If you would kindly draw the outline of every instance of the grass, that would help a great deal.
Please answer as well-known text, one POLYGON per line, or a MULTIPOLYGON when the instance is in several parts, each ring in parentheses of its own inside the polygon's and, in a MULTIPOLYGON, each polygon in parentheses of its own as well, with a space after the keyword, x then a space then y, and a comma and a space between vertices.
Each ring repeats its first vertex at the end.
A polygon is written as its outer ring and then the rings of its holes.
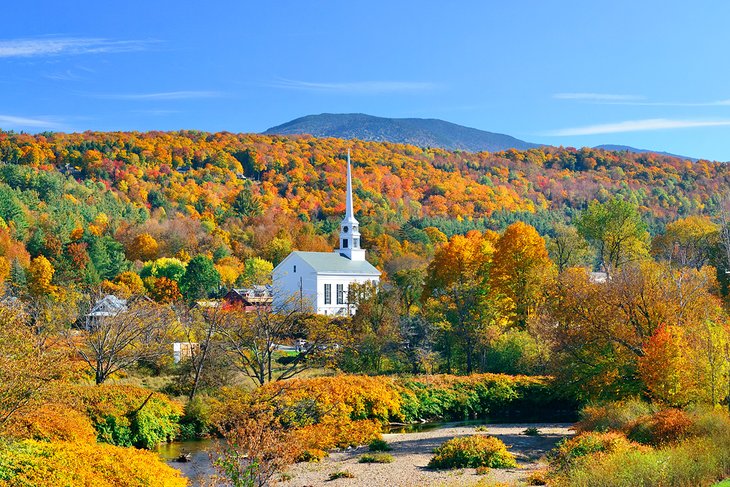
POLYGON ((394 457, 392 455, 385 453, 374 453, 370 454, 366 454, 362 455, 358 461, 360 463, 381 463, 379 464, 391 463, 394 461, 394 457))
POLYGON ((329 476, 329 480, 332 481, 343 478, 355 478, 354 474, 347 470, 342 470, 340 471, 332 472, 329 476))
POLYGON ((633 421, 623 428, 635 434, 637 425, 646 425, 646 434, 640 439, 650 444, 630 446, 621 432, 603 433, 585 433, 560 445, 552 462, 555 485, 618 487, 627 487, 639 485, 686 486, 717 486, 730 487, 730 479, 717 484, 717 479, 730 477, 730 417, 725 411, 712 408, 693 408, 684 412, 671 410, 660 411, 633 421))
POLYGON ((381 439, 376 439, 371 441, 369 445, 369 450, 373 452, 384 452, 391 451, 392 447, 385 441, 381 439))

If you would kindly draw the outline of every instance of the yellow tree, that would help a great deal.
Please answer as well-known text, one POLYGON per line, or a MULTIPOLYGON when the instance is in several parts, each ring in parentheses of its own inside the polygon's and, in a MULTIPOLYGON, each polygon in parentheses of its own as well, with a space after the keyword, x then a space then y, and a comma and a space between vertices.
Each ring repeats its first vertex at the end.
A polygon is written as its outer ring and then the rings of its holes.
POLYGON ((52 265, 44 256, 40 255, 31 261, 28 273, 28 289, 31 295, 35 297, 52 296, 56 293, 56 287, 52 283, 53 276, 55 271, 52 265))
MULTIPOLYGON (((649 346, 661 327, 674 327, 681 330, 687 346, 682 345, 684 353, 691 353, 691 373, 697 376, 696 383, 704 383, 703 390, 720 389, 722 347, 715 327, 709 327, 708 323, 723 323, 726 318, 719 299, 712 292, 716 285, 712 269, 704 268, 700 271, 647 261, 642 263, 626 264, 614 272, 611 279, 602 283, 592 282, 586 269, 570 268, 559 276, 551 290, 540 320, 541 337, 552 346, 555 373, 580 393, 595 398, 639 393, 646 388, 652 390, 642 381, 641 362, 649 349, 654 355, 672 352, 677 342, 674 337, 665 335, 660 342, 649 346)), ((648 380, 656 384, 657 391, 666 390, 662 382, 676 380, 653 375, 648 380)), ((667 359, 669 364, 660 369, 662 373, 673 374, 675 361, 667 359)))
POLYGON ((149 233, 143 233, 136 236, 128 246, 126 250, 128 259, 132 261, 138 260, 145 261, 153 260, 157 257, 159 246, 158 242, 149 233))
POLYGON ((131 271, 125 271, 118 275, 115 280, 118 285, 128 290, 128 294, 132 296, 143 295, 145 291, 144 283, 139 275, 131 271))
POLYGON ((711 256, 712 250, 720 241, 720 227, 705 216, 691 216, 674 221, 667 225, 665 233, 656 237, 652 243, 652 253, 656 256, 681 266, 693 267, 699 269, 708 264, 711 256))
POLYGON ((507 228, 497 242, 490 269, 489 284, 496 301, 504 315, 512 316, 514 324, 523 329, 541 301, 545 284, 552 274, 554 267, 548 255, 544 240, 533 227, 522 222, 516 222, 507 228))

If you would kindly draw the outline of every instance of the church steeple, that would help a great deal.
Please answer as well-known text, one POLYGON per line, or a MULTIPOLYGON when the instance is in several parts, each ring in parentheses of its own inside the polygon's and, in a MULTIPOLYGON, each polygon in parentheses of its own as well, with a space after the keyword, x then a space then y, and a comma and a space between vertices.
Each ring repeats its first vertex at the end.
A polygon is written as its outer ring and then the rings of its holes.
POLYGON ((345 216, 341 223, 340 240, 340 247, 336 252, 352 260, 360 261, 365 259, 365 250, 360 248, 360 241, 359 224, 354 215, 351 174, 350 152, 348 148, 347 161, 347 174, 346 197, 346 211, 345 216))

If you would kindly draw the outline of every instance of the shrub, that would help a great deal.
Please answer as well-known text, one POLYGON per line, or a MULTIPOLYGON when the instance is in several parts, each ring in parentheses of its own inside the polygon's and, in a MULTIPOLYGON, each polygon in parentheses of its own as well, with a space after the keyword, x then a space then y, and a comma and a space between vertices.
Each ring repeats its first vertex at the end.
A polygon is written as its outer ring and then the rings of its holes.
POLYGON ((329 455, 326 451, 318 449, 304 449, 296 458, 296 462, 303 462, 318 463, 329 455))
POLYGON ((102 385, 98 386, 78 386, 71 389, 69 401, 74 409, 85 412, 90 419, 97 432, 97 440, 119 446, 135 446, 139 448, 154 448, 157 444, 175 439, 179 432, 179 421, 183 411, 181 406, 160 393, 151 393, 146 389, 130 386, 102 385))
POLYGON ((342 478, 355 478, 355 475, 350 472, 351 471, 345 470, 340 470, 342 471, 337 471, 330 474, 329 476, 329 480, 331 481, 336 480, 342 478))
POLYGON ((484 417, 488 415, 504 414, 518 402, 533 401, 548 402, 549 380, 544 377, 515 376, 485 373, 466 376, 438 375, 418 377, 402 381, 403 390, 401 394, 403 398, 402 414, 407 422, 423 419, 451 419, 458 420, 473 417, 484 417))
POLYGON ((475 429, 476 432, 486 432, 488 431, 488 427, 485 425, 479 425, 481 426, 477 426, 475 429))
POLYGON ((498 439, 490 436, 480 435, 471 435, 473 436, 458 437, 447 441, 435 450, 435 454, 429 463, 429 467, 439 469, 487 466, 493 468, 514 468, 518 466, 513 455, 507 451, 506 445, 498 439))
POLYGON ((658 412, 651 416, 647 416, 640 418, 626 427, 629 439, 645 444, 650 444, 656 446, 679 441, 683 439, 689 435, 693 425, 692 420, 688 414, 681 410, 677 409, 667 409, 658 412))
POLYGON ((375 439, 369 443, 369 449, 371 451, 380 452, 384 452, 391 451, 392 447, 384 440, 380 439, 375 439))
POLYGON ((360 463, 391 463, 394 461, 394 457, 392 455, 385 453, 369 453, 361 456, 358 461, 360 463))
POLYGON ((726 410, 707 406, 695 406, 688 412, 692 421, 692 434, 703 437, 720 438, 726 438, 730 439, 730 416, 726 410))
POLYGON ((301 448, 315 448, 325 450, 336 448, 343 448, 368 444, 372 441, 381 437, 382 426, 379 421, 367 420, 351 422, 346 419, 329 417, 324 419, 321 423, 294 429, 294 439, 301 448))
POLYGON ((522 433, 527 436, 540 436, 541 434, 540 430, 538 428, 534 427, 527 427, 522 433))
POLYGON ((630 424, 642 417, 652 414, 655 410, 650 404, 636 399, 630 399, 625 401, 589 405, 583 408, 580 413, 580 421, 576 423, 575 428, 578 433, 589 431, 597 431, 601 432, 612 431, 623 431, 630 424))
POLYGON ((579 461, 585 457, 600 452, 606 453, 619 452, 640 449, 641 446, 628 440, 622 433, 614 432, 585 432, 573 438, 561 442, 551 454, 550 463, 553 468, 557 470, 565 470, 571 468, 579 461))
POLYGON ((489 474, 490 470, 490 468, 486 466, 480 466, 476 468, 476 472, 474 472, 478 475, 485 475, 489 474))
POLYGON ((45 404, 33 410, 26 410, 15 416, 5 425, 3 433, 9 437, 17 439, 31 439, 45 441, 66 441, 90 443, 96 443, 96 432, 89 419, 81 413, 63 404, 45 404))
POLYGON ((186 479, 176 470, 162 462, 156 454, 131 448, 124 448, 111 445, 68 442, 59 441, 50 443, 27 440, 20 442, 0 445, 0 485, 47 487, 80 485, 106 487, 118 486, 137 487, 154 485, 164 487, 181 487, 187 485, 186 479))
POLYGON ((207 398, 198 396, 184 406, 184 413, 180 421, 180 429, 179 438, 183 440, 189 440, 202 438, 210 434, 211 412, 211 407, 207 398))
POLYGON ((535 470, 529 474, 526 480, 527 485, 534 486, 540 486, 548 484, 548 479, 549 471, 544 469, 539 470, 535 470))
POLYGON ((728 475, 728 453, 705 439, 694 438, 670 447, 655 450, 650 448, 626 450, 591 456, 584 461, 557 476, 555 484, 582 487, 599 485, 605 487, 632 487, 637 485, 676 486, 712 486, 718 478, 728 475))

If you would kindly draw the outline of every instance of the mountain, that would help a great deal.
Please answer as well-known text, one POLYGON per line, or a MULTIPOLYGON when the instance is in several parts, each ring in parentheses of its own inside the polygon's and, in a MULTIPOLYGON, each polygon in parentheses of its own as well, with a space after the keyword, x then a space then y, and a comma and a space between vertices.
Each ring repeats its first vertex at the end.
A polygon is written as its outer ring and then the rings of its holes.
POLYGON ((402 118, 385 118, 362 114, 324 114, 302 117, 266 130, 263 135, 280 135, 309 134, 316 137, 329 137, 370 141, 411 144, 421 147, 436 147, 451 150, 462 150, 472 152, 488 151, 495 152, 512 148, 522 150, 540 147, 541 145, 523 141, 507 135, 479 130, 436 119, 402 118))
POLYGON ((674 157, 687 160, 690 160, 694 162, 698 161, 700 159, 684 156, 678 155, 666 152, 644 149, 639 149, 629 146, 608 144, 604 144, 593 147, 596 149, 601 149, 611 151, 625 151, 636 154, 653 153, 666 156, 674 157))

